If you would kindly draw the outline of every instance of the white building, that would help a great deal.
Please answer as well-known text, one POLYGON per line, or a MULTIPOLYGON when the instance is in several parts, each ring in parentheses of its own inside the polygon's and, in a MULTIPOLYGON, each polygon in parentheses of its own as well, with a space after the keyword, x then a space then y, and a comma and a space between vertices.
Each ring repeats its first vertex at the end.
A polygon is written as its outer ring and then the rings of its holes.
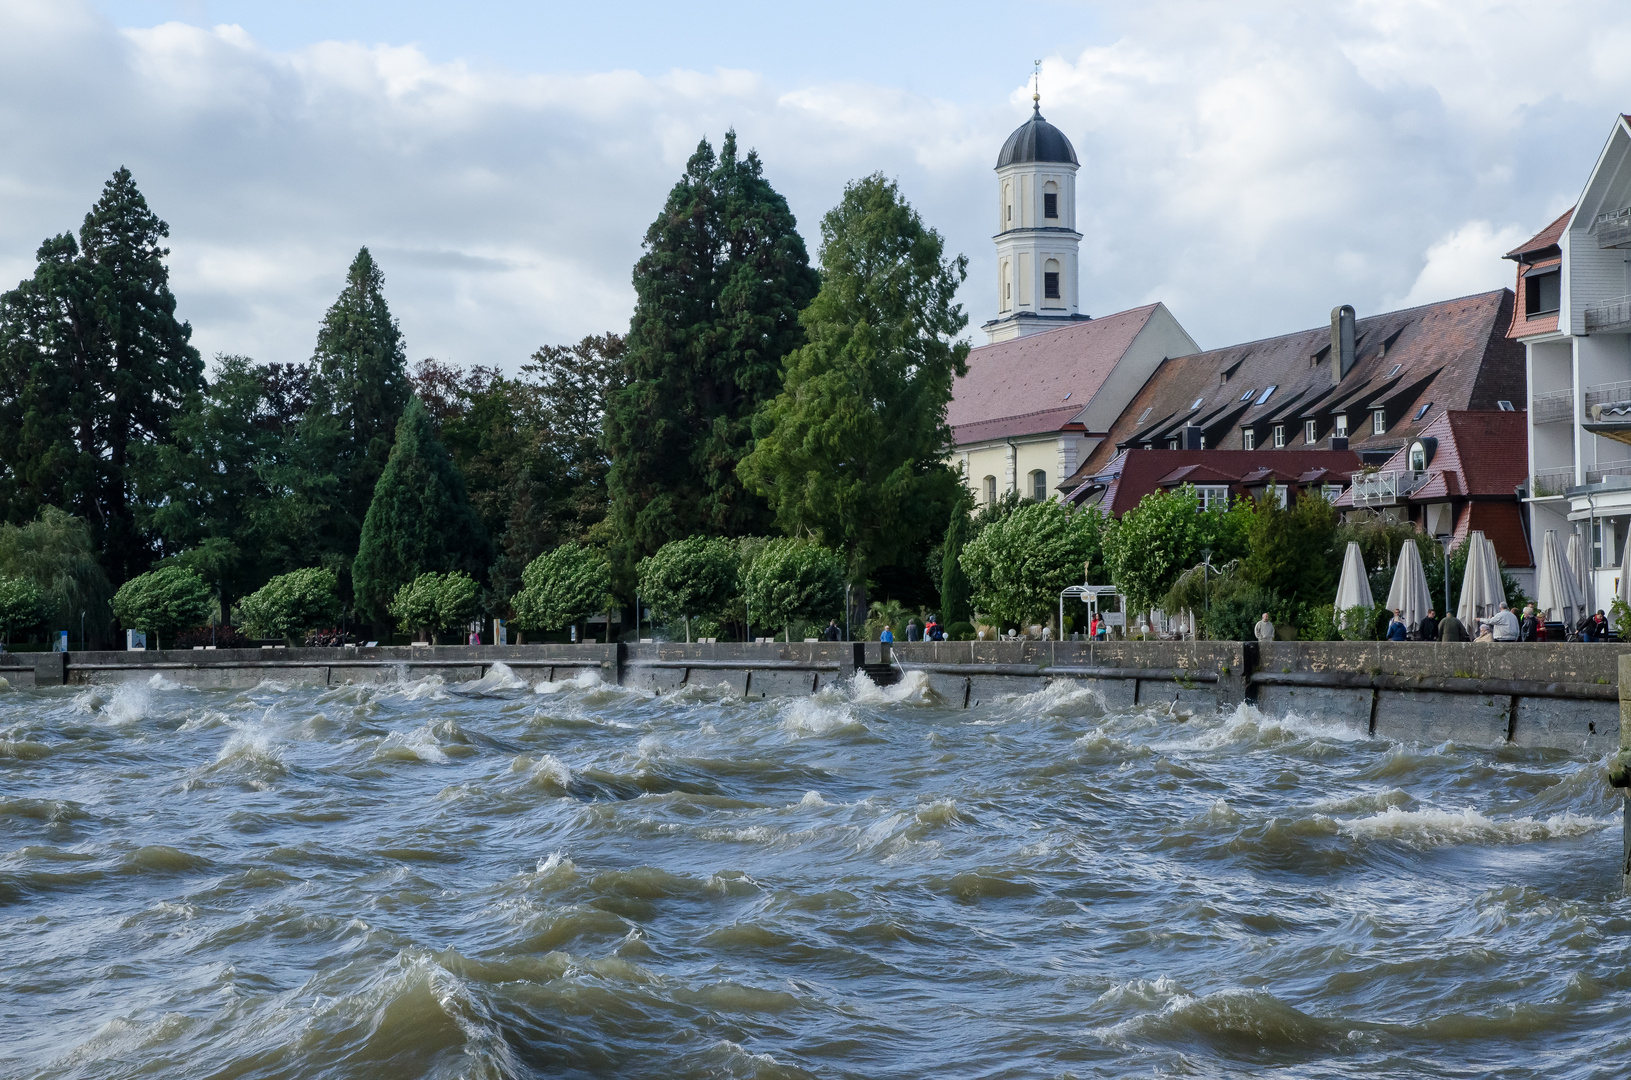
POLYGON ((1199 347, 1160 302, 1093 319, 1080 311, 1078 303, 1078 246, 1082 237, 1075 227, 1077 154, 1066 135, 1042 118, 1036 98, 1033 115, 1006 140, 997 160, 998 232, 993 237, 998 253, 996 318, 983 325, 991 342, 970 352, 967 376, 957 380, 947 417, 954 437, 953 464, 961 470, 979 506, 1014 491, 1039 501, 1051 497, 1103 439, 1112 423, 1165 358, 1195 353, 1199 347))
POLYGON ((1619 116, 1577 203, 1542 232, 1506 256, 1518 263, 1517 299, 1510 336, 1525 344, 1529 395, 1529 510, 1535 547, 1549 528, 1564 538, 1577 529, 1583 536, 1592 568, 1587 599, 1593 608, 1608 609, 1617 587, 1631 525, 1631 116, 1619 116))

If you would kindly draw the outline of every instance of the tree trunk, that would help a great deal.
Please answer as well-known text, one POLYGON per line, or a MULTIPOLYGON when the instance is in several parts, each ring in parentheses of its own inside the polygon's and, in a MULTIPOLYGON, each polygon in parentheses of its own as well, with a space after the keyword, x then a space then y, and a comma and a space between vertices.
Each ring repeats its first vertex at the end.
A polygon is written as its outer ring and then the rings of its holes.
POLYGON ((851 584, 848 616, 851 640, 864 640, 868 608, 868 595, 864 576, 860 581, 851 584))

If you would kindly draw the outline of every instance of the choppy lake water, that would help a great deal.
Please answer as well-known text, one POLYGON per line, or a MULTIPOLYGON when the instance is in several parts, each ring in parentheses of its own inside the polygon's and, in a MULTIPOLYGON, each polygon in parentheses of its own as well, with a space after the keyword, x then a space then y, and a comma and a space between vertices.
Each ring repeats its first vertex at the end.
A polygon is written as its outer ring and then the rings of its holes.
POLYGON ((1620 802, 1597 759, 1505 747, 1401 745, 1246 709, 1180 718, 1156 708, 1106 713, 1094 691, 1070 684, 965 710, 940 707, 917 683, 752 703, 700 688, 658 698, 590 683, 531 686, 500 669, 479 684, 195 691, 164 683, 0 694, 0 1075, 38 1077, 1258 1077, 1622 1077, 1631 1071, 1631 904, 1617 896, 1620 802))

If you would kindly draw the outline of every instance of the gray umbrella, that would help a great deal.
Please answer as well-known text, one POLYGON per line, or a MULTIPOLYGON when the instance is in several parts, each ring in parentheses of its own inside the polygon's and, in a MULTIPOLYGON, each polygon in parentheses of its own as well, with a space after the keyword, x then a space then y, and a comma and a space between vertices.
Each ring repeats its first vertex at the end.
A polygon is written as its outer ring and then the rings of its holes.
POLYGON ((1405 540, 1402 546, 1386 604, 1390 610, 1403 612, 1403 617, 1407 626, 1413 628, 1418 625, 1431 605, 1431 599, 1422 561, 1415 540, 1405 540))
POLYGON ((1498 569, 1492 566, 1493 556, 1490 545, 1481 531, 1474 530, 1470 535, 1467 544, 1467 561, 1462 583, 1460 597, 1456 610, 1457 617, 1471 632, 1475 627, 1476 619, 1490 617, 1503 599, 1499 584, 1498 569), (1492 584, 1492 573, 1496 575, 1492 584))
POLYGON ((1570 532, 1567 548, 1567 563, 1577 587, 1583 605, 1589 602, 1588 565, 1585 555, 1583 541, 1579 530, 1570 532))
POLYGON ((1584 603, 1577 581, 1558 543, 1556 530, 1548 530, 1544 534, 1536 577, 1537 607, 1548 618, 1560 620, 1571 629, 1581 616, 1584 603))

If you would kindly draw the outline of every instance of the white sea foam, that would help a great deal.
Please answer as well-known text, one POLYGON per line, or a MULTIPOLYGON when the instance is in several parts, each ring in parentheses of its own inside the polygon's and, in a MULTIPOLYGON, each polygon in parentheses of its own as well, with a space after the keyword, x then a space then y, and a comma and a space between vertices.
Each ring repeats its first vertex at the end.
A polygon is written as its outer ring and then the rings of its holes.
POLYGON ((458 684, 453 689, 465 694, 478 695, 494 694, 526 689, 530 686, 527 681, 514 673, 510 667, 502 662, 494 662, 481 678, 458 684))
POLYGON ((425 725, 408 733, 391 732, 376 748, 371 758, 376 761, 418 761, 435 764, 443 764, 449 762, 449 757, 438 742, 429 725, 425 725))
POLYGON ((551 695, 571 690, 587 690, 599 686, 602 681, 598 672, 593 670, 584 670, 571 679, 555 681, 544 680, 537 683, 534 688, 536 693, 542 695, 551 695))
POLYGON ((1543 819, 1528 817, 1493 819, 1474 809, 1449 810, 1435 809, 1403 810, 1395 805, 1379 813, 1338 823, 1340 833, 1361 840, 1393 839, 1419 846, 1435 846, 1469 843, 1499 843, 1520 844, 1587 835, 1617 824, 1614 819, 1592 817, 1571 812, 1559 813, 1543 819))
POLYGON ((880 687, 863 672, 857 672, 847 685, 848 695, 855 703, 873 705, 902 704, 932 704, 937 699, 930 686, 927 673, 919 670, 905 670, 897 683, 891 686, 880 687))
POLYGON ((816 790, 810 790, 805 792, 803 796, 796 805, 800 807, 809 808, 823 807, 831 805, 816 790))
POLYGON ((781 709, 781 728, 793 738, 818 737, 846 731, 864 731, 865 727, 855 717, 849 705, 818 696, 791 699, 781 709))

